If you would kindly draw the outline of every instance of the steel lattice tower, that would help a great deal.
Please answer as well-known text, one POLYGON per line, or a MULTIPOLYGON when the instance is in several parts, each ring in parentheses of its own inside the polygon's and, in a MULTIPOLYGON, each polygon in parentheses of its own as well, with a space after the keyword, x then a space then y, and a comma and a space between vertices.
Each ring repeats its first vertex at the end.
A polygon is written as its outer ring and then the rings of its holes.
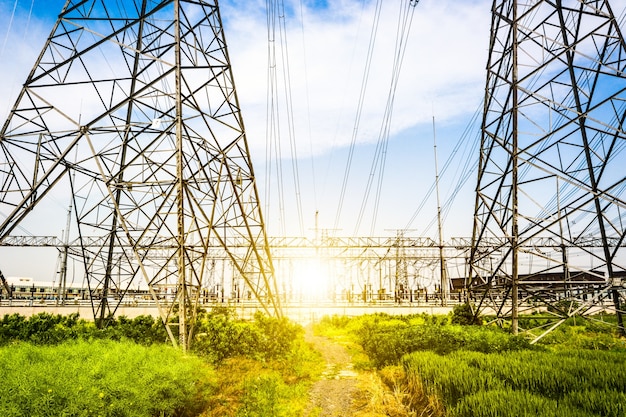
POLYGON ((133 0, 115 3, 104 0, 68 0, 0 133, 0 212, 9 214, 0 221, 0 240, 5 238, 23 221, 34 214, 57 189, 71 190, 75 230, 81 242, 80 254, 88 279, 95 318, 101 322, 116 311, 109 299, 110 293, 123 294, 135 280, 145 280, 158 305, 173 342, 187 347, 193 331, 196 305, 204 275, 209 273, 212 250, 226 251, 236 271, 242 275, 250 291, 269 314, 280 314, 273 272, 256 185, 217 1, 191 0, 133 0), (246 247, 245 251, 230 251, 227 241, 246 247), (168 300, 156 295, 169 287, 172 292, 168 300), (171 326, 175 310, 178 315, 175 328, 171 326))
POLYGON ((519 313, 530 307, 541 307, 560 322, 570 316, 597 312, 599 308, 615 310, 622 331, 622 310, 626 277, 626 209, 625 190, 626 46, 621 29, 608 0, 543 0, 494 0, 486 89, 471 265, 473 275, 470 287, 479 298, 479 307, 493 307, 500 318, 511 318, 513 331, 517 333, 519 313), (529 243, 540 239, 547 244, 540 249, 529 243))

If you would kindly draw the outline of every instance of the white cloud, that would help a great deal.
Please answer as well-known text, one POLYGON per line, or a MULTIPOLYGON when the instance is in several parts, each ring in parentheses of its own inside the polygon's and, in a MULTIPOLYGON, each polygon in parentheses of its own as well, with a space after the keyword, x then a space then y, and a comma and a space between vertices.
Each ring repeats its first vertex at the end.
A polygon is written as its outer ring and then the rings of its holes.
MULTIPOLYGON (((328 152, 334 146, 345 147, 350 143, 364 69, 375 3, 352 0, 330 2, 327 9, 300 9, 300 2, 287 3, 286 8, 294 13, 285 17, 287 32, 283 40, 288 46, 290 88, 297 134, 301 141, 308 141, 309 136, 314 139, 316 153, 328 152)), ((449 1, 421 2, 416 7, 407 50, 400 78, 393 121, 393 133, 430 120, 434 108, 440 122, 472 112, 480 97, 483 82, 489 29, 489 1, 459 3, 449 1)), ((265 146, 268 60, 268 27, 264 1, 233 2, 222 1, 222 16, 226 24, 226 34, 237 86, 252 147, 257 152, 265 146)), ((0 113, 4 118, 54 22, 50 19, 44 21, 31 17, 29 30, 23 30, 27 17, 23 12, 16 15, 11 28, 6 24, 11 14, 7 3, 1 5, 3 27, 7 28, 7 42, 1 58, 5 64, 0 67, 0 75, 4 81, 0 87, 1 100, 0 113)), ((398 25, 398 2, 384 2, 377 37, 358 139, 359 143, 375 141, 378 136, 391 81, 395 39, 398 25)), ((284 78, 280 37, 277 32, 276 51, 278 58, 280 93, 275 99, 284 106, 284 78)), ((48 7, 53 8, 55 3, 61 8, 61 1, 50 1, 48 7)))
MULTIPOLYGON (((300 22, 300 14, 286 17, 288 53, 292 94, 299 141, 308 141, 309 132, 315 143, 314 153, 328 152, 334 146, 345 147, 350 143, 365 65, 370 32, 374 14, 374 1, 363 7, 360 1, 334 2, 322 13, 307 8, 303 13, 305 21, 300 22)), ((482 95, 489 31, 489 1, 455 3, 440 1, 419 3, 416 8, 396 97, 392 134, 430 120, 434 109, 440 122, 473 112, 482 95)), ((227 34, 236 80, 253 149, 265 146, 265 112, 267 97, 266 85, 268 54, 267 25, 265 16, 256 7, 239 10, 226 8, 227 34)), ((398 20, 398 2, 384 2, 358 137, 359 144, 377 140, 390 86, 398 20)), ((276 42, 276 54, 281 56, 280 44, 276 42)), ((282 104, 285 98, 279 95, 278 99, 282 104)))

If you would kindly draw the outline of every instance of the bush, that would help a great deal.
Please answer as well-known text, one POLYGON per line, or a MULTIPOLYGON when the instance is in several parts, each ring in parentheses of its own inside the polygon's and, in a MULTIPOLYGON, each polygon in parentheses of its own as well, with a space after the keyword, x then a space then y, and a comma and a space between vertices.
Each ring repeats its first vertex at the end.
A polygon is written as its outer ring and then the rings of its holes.
POLYGON ((395 319, 391 321, 377 322, 365 321, 361 327, 356 331, 360 344, 376 366, 380 368, 385 366, 398 364, 403 355, 417 351, 431 351, 442 355, 449 354, 458 350, 467 350, 487 353, 496 352, 514 351, 528 349, 540 349, 531 345, 528 341, 521 336, 513 336, 496 327, 445 325, 438 321, 420 325, 411 325, 406 322, 395 319))
POLYGON ((139 316, 133 319, 122 316, 109 322, 109 326, 103 329, 98 329, 93 322, 80 319, 78 313, 67 315, 55 315, 43 312, 27 318, 18 314, 5 315, 0 322, 0 346, 19 341, 25 341, 40 345, 53 345, 76 339, 88 340, 99 339, 122 340, 129 339, 139 344, 146 345, 165 342, 167 338, 165 329, 161 322, 150 316, 139 316))
POLYGON ((467 325, 483 325, 483 318, 474 314, 474 310, 468 302, 463 304, 458 304, 453 307, 452 318, 451 320, 452 324, 467 325))
POLYGON ((230 310, 224 309, 217 309, 201 316, 198 321, 196 336, 192 346, 193 351, 200 355, 205 357, 211 362, 217 364, 228 358, 239 356, 243 356, 261 360, 268 360, 278 358, 289 353, 295 341, 303 331, 301 326, 291 323, 288 319, 268 317, 259 313, 255 314, 255 320, 249 322, 236 319, 230 310))
POLYGON ((265 359, 275 359, 280 357, 289 353, 295 341, 299 335, 303 334, 303 330, 301 326, 291 322, 286 318, 279 318, 269 317, 257 312, 255 316, 254 324, 257 329, 260 336, 257 347, 255 345, 255 350, 262 353, 265 359))
POLYGON ((155 319, 153 316, 143 315, 132 319, 122 316, 110 321, 108 326, 103 330, 107 337, 113 340, 120 340, 129 339, 139 344, 147 346, 156 343, 165 343, 169 342, 166 330, 160 319, 155 319))
POLYGON ((239 356, 254 356, 256 352, 255 348, 258 344, 258 341, 261 337, 257 329, 248 323, 234 319, 229 311, 221 309, 199 317, 196 327, 196 336, 193 341, 192 350, 196 353, 206 358, 211 362, 216 364, 221 362, 230 357, 239 356))
POLYGON ((50 314, 45 312, 26 318, 15 313, 10 315, 5 315, 0 322, 0 345, 4 345, 18 341, 28 341, 37 344, 56 344, 63 341, 76 338, 84 326, 81 322, 77 313, 66 316, 50 314))

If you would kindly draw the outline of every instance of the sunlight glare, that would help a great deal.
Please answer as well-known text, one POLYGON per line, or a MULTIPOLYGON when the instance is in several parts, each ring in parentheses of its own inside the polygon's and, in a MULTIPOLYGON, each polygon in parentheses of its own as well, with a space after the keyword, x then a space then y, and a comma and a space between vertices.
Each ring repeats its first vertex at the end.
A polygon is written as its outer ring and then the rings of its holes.
POLYGON ((318 257, 304 259, 297 259, 293 261, 291 275, 292 291, 296 298, 303 301, 330 301, 333 284, 328 263, 318 257))

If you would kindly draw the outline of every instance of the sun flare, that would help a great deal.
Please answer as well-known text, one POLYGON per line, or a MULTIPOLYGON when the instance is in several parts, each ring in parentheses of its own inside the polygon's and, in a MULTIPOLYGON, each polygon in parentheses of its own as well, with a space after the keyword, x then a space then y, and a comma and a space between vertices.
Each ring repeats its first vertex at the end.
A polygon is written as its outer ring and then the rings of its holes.
POLYGON ((332 299, 334 288, 334 281, 332 277, 330 265, 328 261, 318 257, 312 257, 314 258, 296 259, 291 262, 289 274, 289 280, 291 287, 289 292, 293 293, 294 298, 304 301, 327 301, 332 299))

